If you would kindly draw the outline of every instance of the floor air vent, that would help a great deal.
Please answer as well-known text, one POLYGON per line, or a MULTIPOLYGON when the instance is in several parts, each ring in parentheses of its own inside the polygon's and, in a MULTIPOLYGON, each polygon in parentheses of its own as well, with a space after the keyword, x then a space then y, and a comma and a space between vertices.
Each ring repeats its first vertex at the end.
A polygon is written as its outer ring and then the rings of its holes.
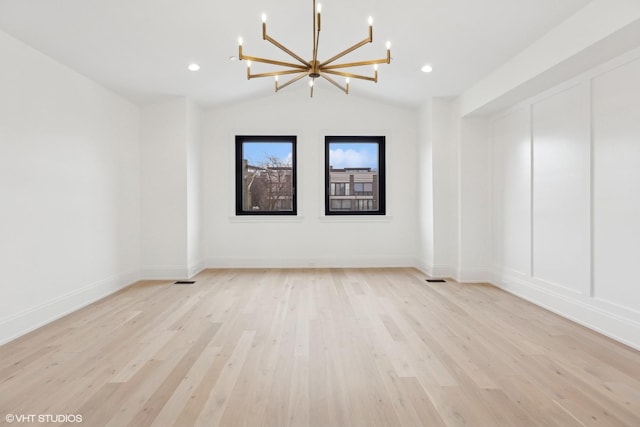
POLYGON ((427 282, 432 283, 446 283, 446 280, 442 279, 426 279, 427 282))
POLYGON ((195 281, 177 281, 173 284, 178 285, 188 285, 195 284, 195 281))

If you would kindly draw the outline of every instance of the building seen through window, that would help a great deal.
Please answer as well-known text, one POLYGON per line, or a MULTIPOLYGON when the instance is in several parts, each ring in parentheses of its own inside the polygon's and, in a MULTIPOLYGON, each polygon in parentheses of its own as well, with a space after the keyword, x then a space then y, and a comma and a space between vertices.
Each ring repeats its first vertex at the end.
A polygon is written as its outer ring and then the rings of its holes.
POLYGON ((378 211, 378 172, 369 168, 347 168, 337 169, 330 166, 329 174, 330 180, 330 190, 329 197, 331 210, 366 211, 378 211))

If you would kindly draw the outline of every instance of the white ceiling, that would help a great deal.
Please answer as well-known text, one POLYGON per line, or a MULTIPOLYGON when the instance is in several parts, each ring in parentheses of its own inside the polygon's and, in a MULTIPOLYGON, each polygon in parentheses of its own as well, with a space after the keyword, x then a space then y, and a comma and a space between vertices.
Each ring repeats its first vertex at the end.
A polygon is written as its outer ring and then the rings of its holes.
MULTIPOLYGON (((273 81, 269 78, 246 81, 245 62, 230 61, 229 57, 237 54, 237 38, 244 37, 244 54, 288 60, 281 52, 261 38, 261 13, 268 14, 268 30, 270 35, 305 58, 311 57, 312 33, 312 0, 239 0, 232 2, 209 0, 0 0, 0 29, 92 79, 138 103, 154 101, 170 96, 187 96, 207 108, 258 95, 267 95, 273 92, 273 81), (201 71, 187 71, 190 62, 200 63, 201 71)), ((585 5, 589 0, 344 0, 320 0, 322 4, 322 30, 319 51, 319 59, 330 57, 367 36, 367 16, 374 16, 374 41, 348 57, 355 60, 385 57, 385 41, 392 41, 392 64, 380 66, 378 83, 351 80, 351 93, 408 106, 418 106, 431 96, 456 96, 585 5), (435 70, 430 74, 423 74, 419 69, 428 62, 435 70)), ((338 90, 321 80, 315 90, 338 90)), ((251 71, 262 72, 274 69, 255 65, 251 71)))

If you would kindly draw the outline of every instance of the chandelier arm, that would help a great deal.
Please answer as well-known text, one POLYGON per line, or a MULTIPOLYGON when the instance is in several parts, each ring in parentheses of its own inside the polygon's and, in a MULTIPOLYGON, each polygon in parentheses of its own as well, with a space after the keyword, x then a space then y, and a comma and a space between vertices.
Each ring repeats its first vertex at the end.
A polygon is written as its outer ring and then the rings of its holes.
POLYGON ((320 12, 316 8, 316 2, 317 1, 313 0, 313 43, 312 64, 318 64, 317 59, 319 42, 321 27, 321 16, 320 12))
POLYGON ((285 70, 269 72, 256 74, 249 74, 249 79, 256 78, 271 77, 283 75, 295 74, 302 73, 306 73, 306 71, 297 69, 293 69, 289 70, 285 70))
POLYGON ((288 81, 282 85, 281 85, 276 88, 276 92, 294 83, 307 76, 308 75, 305 71, 304 73, 302 73, 298 76, 288 81))
POLYGON ((348 83, 345 88, 342 86, 337 82, 336 81, 325 74, 323 73, 321 73, 321 77, 328 81, 336 87, 341 90, 346 94, 348 94, 348 83))
POLYGON ((347 68, 363 66, 369 65, 380 64, 385 64, 389 63, 386 57, 383 59, 371 60, 356 62, 347 63, 330 65, 322 67, 321 68, 322 71, 341 68, 347 68))
POLYGON ((299 56, 271 37, 265 33, 264 38, 264 39, 268 41, 289 55, 300 62, 307 67, 311 67, 310 63, 299 56))
POLYGON ((341 76, 350 78, 354 78, 364 80, 372 81, 377 83, 377 72, 376 72, 374 77, 372 77, 361 75, 356 74, 348 73, 332 70, 323 70, 324 73, 341 76))
POLYGON ((298 64, 272 60, 264 58, 249 56, 243 55, 241 60, 246 60, 280 66, 300 69, 301 70, 307 70, 309 67, 302 65, 298 64))
POLYGON ((320 35, 320 31, 318 28, 317 36, 314 40, 313 57, 313 63, 316 64, 317 64, 317 60, 318 50, 320 35))
POLYGON ((313 18, 313 50, 312 55, 314 62, 317 58, 317 38, 316 29, 317 25, 316 10, 316 0, 313 0, 312 8, 313 18))
POLYGON ((324 67, 329 64, 342 57, 367 44, 367 43, 371 43, 372 39, 371 38, 367 38, 363 40, 362 41, 355 44, 349 48, 339 53, 333 57, 327 60, 320 64, 320 67, 324 67))

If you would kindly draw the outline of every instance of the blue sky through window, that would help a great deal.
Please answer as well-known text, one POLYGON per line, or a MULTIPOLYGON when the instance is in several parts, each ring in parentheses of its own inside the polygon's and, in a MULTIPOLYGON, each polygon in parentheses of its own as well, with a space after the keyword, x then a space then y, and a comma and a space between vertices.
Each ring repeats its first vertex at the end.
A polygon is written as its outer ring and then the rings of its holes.
POLYGON ((267 156, 274 156, 284 163, 291 163, 292 153, 292 144, 288 142, 243 142, 243 158, 248 160, 248 164, 256 166, 267 162, 267 156))
POLYGON ((344 168, 370 168, 375 171, 378 167, 378 143, 341 143, 331 143, 329 148, 330 152, 329 164, 335 168, 341 169, 344 168))

